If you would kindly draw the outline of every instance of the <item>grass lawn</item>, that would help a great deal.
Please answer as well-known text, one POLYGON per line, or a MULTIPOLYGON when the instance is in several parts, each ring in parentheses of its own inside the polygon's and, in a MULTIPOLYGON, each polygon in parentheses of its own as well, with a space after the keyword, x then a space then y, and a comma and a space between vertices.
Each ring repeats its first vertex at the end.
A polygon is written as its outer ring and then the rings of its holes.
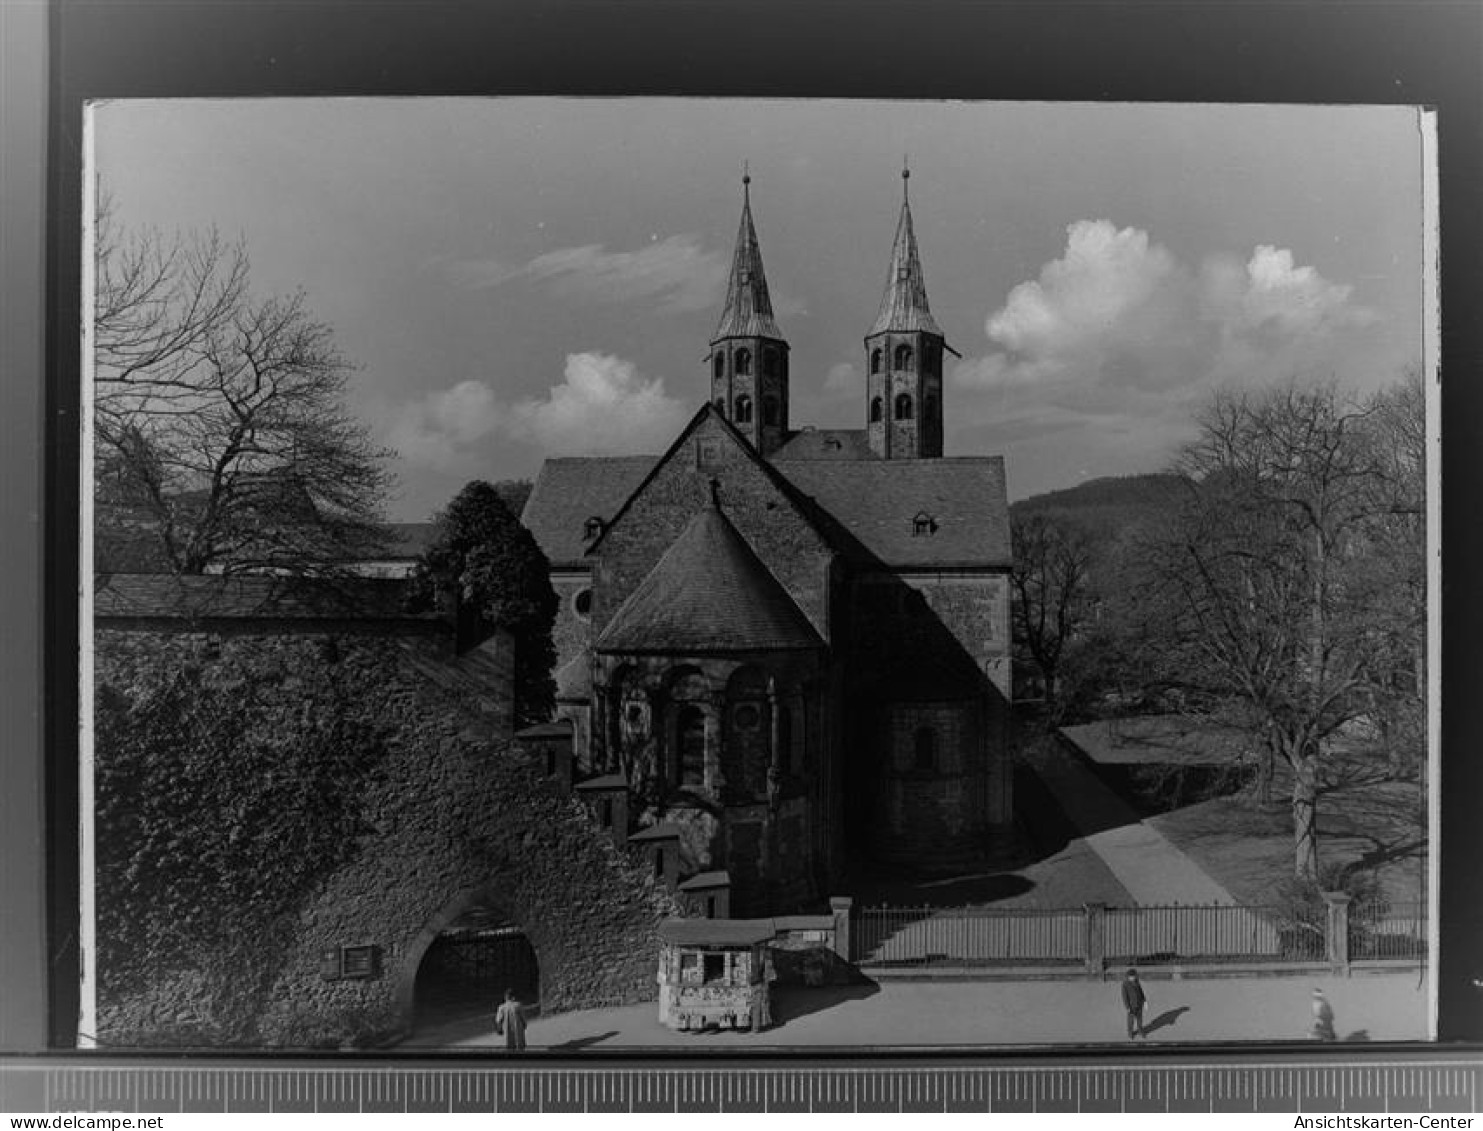
MULTIPOLYGON (((1285 784, 1279 780, 1273 794, 1277 802, 1261 809, 1244 793, 1192 805, 1150 818, 1148 822, 1229 890, 1239 902, 1259 904, 1272 900, 1274 884, 1292 874, 1294 851, 1290 810, 1285 797, 1285 784)), ((1357 863, 1375 870, 1386 899, 1396 903, 1415 903, 1425 899, 1426 847, 1418 816, 1420 787, 1406 782, 1360 781, 1328 791, 1320 798, 1318 812, 1318 846, 1320 865, 1357 863)))

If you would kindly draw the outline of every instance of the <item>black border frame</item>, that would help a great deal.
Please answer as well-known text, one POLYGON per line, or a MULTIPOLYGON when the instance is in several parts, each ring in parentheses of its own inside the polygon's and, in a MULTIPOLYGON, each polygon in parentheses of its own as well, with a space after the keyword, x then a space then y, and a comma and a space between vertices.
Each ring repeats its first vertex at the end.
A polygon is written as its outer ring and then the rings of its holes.
MULTIPOLYGON (((1441 367, 1452 378, 1443 395, 1442 501, 1444 528, 1442 702, 1467 708, 1476 690, 1475 642, 1483 625, 1478 533, 1468 518, 1483 432, 1483 394, 1474 378, 1483 350, 1483 321, 1475 317, 1483 255, 1477 202, 1483 181, 1483 6, 1476 0, 833 0, 628 0, 380 0, 2 0, 6 71, 4 250, 6 295, 0 496, 4 509, 0 636, 6 655, 0 686, 0 871, 8 876, 0 890, 0 1050, 71 1048, 77 1005, 77 566, 79 356, 83 105, 87 99, 161 96, 497 94, 649 95, 1422 104, 1438 108, 1442 286, 1441 367), (39 50, 50 70, 44 88, 24 62, 39 50), (45 366, 36 335, 38 294, 45 296, 45 366), (30 91, 43 105, 33 118, 15 102, 30 91), (45 220, 45 268, 31 253, 45 220), (36 193, 38 152, 45 155, 45 196, 36 193)), ((1483 860, 1483 760, 1473 754, 1478 724, 1455 708, 1442 717, 1440 962, 1434 978, 1441 1042, 1483 1041, 1483 914, 1470 862, 1483 860)))

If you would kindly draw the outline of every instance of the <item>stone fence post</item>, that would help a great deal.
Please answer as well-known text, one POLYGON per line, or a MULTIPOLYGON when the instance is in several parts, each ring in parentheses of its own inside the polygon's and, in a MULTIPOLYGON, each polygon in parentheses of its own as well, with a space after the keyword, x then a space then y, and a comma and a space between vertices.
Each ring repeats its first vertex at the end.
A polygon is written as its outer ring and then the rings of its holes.
POLYGON ((1085 930, 1085 966, 1087 975, 1100 978, 1105 970, 1106 926, 1106 915, 1107 909, 1105 904, 1096 902, 1084 904, 1085 930))
POLYGON ((830 897, 830 904, 833 921, 833 951, 844 962, 851 962, 851 911, 854 900, 850 897, 830 897))
POLYGON ((1323 896, 1326 906, 1326 958, 1335 974, 1347 974, 1349 970, 1349 907, 1352 897, 1345 892, 1323 892, 1323 896))

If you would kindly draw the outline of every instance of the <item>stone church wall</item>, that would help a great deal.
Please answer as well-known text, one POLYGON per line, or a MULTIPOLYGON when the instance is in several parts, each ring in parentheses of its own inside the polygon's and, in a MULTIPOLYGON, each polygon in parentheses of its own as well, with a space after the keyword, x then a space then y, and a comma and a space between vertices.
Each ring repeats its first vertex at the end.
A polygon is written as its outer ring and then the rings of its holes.
POLYGON ((577 608, 577 598, 583 591, 592 592, 592 581, 590 573, 585 571, 553 571, 550 580, 558 601, 557 615, 553 627, 553 644, 556 654, 556 671, 586 648, 591 638, 591 612, 580 613, 577 608))

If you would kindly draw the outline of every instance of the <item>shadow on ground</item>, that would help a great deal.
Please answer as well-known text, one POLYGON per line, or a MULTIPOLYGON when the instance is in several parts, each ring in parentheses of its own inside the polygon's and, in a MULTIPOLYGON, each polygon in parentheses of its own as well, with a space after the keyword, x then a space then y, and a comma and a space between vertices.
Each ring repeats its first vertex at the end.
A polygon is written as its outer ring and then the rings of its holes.
POLYGON ((577 1051, 587 1048, 618 1035, 618 1030, 610 1030, 603 1033, 584 1037, 576 1038, 550 1046, 554 1051, 577 1051))
POLYGON ((882 865, 859 864, 853 867, 843 888, 851 893, 858 907, 892 906, 897 907, 951 907, 989 903, 1024 894, 1034 888, 1034 883, 1022 876, 1006 872, 977 872, 969 874, 937 878, 915 875, 882 865))
POLYGON ((773 1028, 781 1027, 794 1020, 835 1007, 849 1001, 863 1000, 873 996, 879 992, 878 984, 869 981, 845 985, 813 988, 792 986, 774 987, 772 995, 773 1028))
POLYGON ((1181 1006, 1163 1012, 1151 1020, 1144 1026, 1142 1031, 1145 1036, 1161 1029, 1172 1027, 1184 1013, 1189 1012, 1189 1007, 1181 1006))

